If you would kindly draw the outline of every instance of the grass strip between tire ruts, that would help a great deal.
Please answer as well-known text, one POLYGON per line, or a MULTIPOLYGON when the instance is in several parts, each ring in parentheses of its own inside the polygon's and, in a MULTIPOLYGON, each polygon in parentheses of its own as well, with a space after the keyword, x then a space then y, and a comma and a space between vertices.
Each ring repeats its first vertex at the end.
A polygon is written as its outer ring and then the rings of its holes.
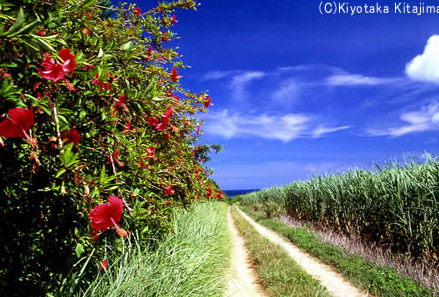
POLYGON ((324 287, 319 284, 319 282, 314 279, 301 269, 297 263, 289 257, 287 253, 279 246, 270 242, 270 241, 259 234, 242 216, 237 213, 236 209, 232 208, 232 214, 239 232, 244 238, 249 253, 249 257, 252 263, 262 287, 268 296, 278 297, 279 296, 302 296, 307 297, 326 296, 330 296, 324 287))
POLYGON ((241 207, 248 215, 263 225, 283 236, 300 248, 312 255, 342 274, 353 283, 373 295, 384 297, 419 297, 434 296, 433 293, 413 280, 397 273, 394 269, 387 267, 382 267, 368 261, 363 257, 350 254, 342 248, 329 243, 322 242, 314 234, 303 228, 291 228, 282 222, 275 220, 266 218, 262 215, 247 208, 241 207))

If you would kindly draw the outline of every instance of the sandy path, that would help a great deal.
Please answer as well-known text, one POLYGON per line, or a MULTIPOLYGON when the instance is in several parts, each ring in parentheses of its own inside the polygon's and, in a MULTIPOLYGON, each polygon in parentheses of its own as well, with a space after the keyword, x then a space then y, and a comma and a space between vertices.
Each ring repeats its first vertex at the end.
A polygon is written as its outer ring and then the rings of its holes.
POLYGON ((231 269, 231 278, 228 283, 225 297, 264 297, 264 296, 260 287, 257 283, 252 269, 249 264, 247 251, 244 244, 244 239, 239 234, 235 226, 235 224, 230 212, 230 208, 229 206, 228 215, 228 227, 232 236, 232 246, 231 269))
POLYGON ((309 255, 305 253, 291 243, 284 240, 279 235, 265 227, 264 227, 257 223, 247 215, 238 209, 239 213, 250 223, 251 223, 260 234, 284 249, 294 261, 298 263, 304 271, 320 282, 322 286, 326 287, 327 291, 333 296, 345 297, 370 296, 364 293, 363 293, 357 288, 343 278, 340 274, 335 272, 327 265, 321 263, 314 259, 309 255))

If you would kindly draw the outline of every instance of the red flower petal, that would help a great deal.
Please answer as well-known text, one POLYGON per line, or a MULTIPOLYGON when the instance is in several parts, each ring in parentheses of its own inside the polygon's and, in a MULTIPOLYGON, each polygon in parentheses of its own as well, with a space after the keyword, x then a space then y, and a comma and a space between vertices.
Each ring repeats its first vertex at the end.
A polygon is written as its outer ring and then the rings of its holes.
POLYGON ((163 117, 168 118, 170 118, 171 117, 173 113, 172 108, 173 107, 169 106, 166 111, 163 115, 163 117))
POLYGON ((164 188, 164 192, 165 196, 168 196, 175 193, 174 189, 173 189, 172 185, 169 185, 164 188))
MULTIPOLYGON (((63 65, 55 64, 51 64, 45 63, 49 66, 44 67, 44 71, 40 68, 38 72, 42 77, 48 80, 52 80, 53 82, 57 82, 65 77, 66 72, 64 70, 62 66, 63 65)), ((44 65, 43 62, 42 65, 44 65)))
POLYGON ((21 128, 13 123, 10 119, 5 119, 4 121, 0 122, 0 136, 7 138, 19 138, 24 137, 24 135, 21 128))
POLYGON ((161 122, 157 125, 156 126, 156 130, 159 131, 164 131, 166 129, 169 122, 169 118, 165 117, 163 117, 161 122))
POLYGON ((8 111, 8 115, 11 117, 8 119, 6 119, 0 123, 0 136, 8 138, 17 138, 26 137, 25 133, 34 125, 34 114, 33 109, 29 110, 21 108, 14 108, 8 111))
POLYGON ((73 73, 76 66, 75 57, 71 52, 70 49, 66 49, 68 48, 64 49, 61 49, 58 54, 58 55, 63 61, 64 62, 62 66, 63 70, 67 73, 71 72, 72 73, 73 73))
POLYGON ((205 108, 209 107, 209 106, 211 103, 211 99, 209 95, 208 95, 204 98, 203 102, 204 100, 204 106, 205 108))
POLYGON ((149 119, 148 117, 148 121, 151 126, 156 126, 159 122, 159 120, 155 117, 150 117, 149 119))
POLYGON ((72 128, 73 129, 62 131, 61 133, 61 137, 64 141, 65 139, 65 144, 73 143, 74 147, 76 147, 79 143, 81 137, 78 133, 76 129, 72 128))
POLYGON ((91 226, 94 230, 99 231, 106 231, 110 227, 114 225, 116 228, 116 222, 120 221, 122 213, 123 207, 123 203, 121 199, 115 196, 108 196, 108 203, 99 205, 94 208, 93 209, 90 214, 91 226), (115 223, 112 222, 112 218, 113 220, 115 223))
POLYGON ((133 10, 135 14, 135 16, 139 17, 141 14, 141 9, 138 7, 137 7, 133 10))
POLYGON ((100 265, 100 270, 106 270, 108 266, 108 262, 107 260, 103 260, 101 261, 99 267, 100 265))
POLYGON ((176 69, 174 68, 173 67, 170 75, 171 80, 174 82, 177 82, 175 81, 179 80, 180 77, 179 77, 176 69))
POLYGON ((171 24, 175 24, 177 21, 175 15, 173 15, 170 22, 171 24))
POLYGON ((209 187, 207 190, 206 196, 207 198, 211 198, 212 196, 212 189, 209 187))

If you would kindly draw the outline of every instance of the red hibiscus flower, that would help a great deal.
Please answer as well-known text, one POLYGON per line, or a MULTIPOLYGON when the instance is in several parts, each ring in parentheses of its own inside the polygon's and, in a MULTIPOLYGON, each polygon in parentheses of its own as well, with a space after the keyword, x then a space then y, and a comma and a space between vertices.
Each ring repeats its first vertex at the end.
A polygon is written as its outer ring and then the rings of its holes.
POLYGON ((146 63, 147 62, 151 59, 152 55, 152 49, 151 45, 149 45, 147 51, 148 52, 144 55, 144 59, 146 63))
POLYGON ((41 75, 44 79, 51 80, 54 82, 58 82, 60 80, 64 78, 65 74, 64 70, 62 66, 62 65, 55 63, 55 59, 51 57, 49 53, 45 53, 44 56, 42 63, 41 61, 41 66, 42 66, 44 70, 43 71, 40 67, 37 74, 41 75))
POLYGON ((119 155, 119 151, 117 150, 114 151, 114 152, 108 155, 107 156, 108 162, 107 160, 106 164, 110 164, 115 162, 121 167, 125 166, 124 165, 123 163, 118 160, 119 155))
POLYGON ((81 138, 76 129, 73 128, 69 130, 65 130, 61 132, 61 137, 64 141, 65 139, 65 144, 73 143, 74 148, 75 147, 79 144, 80 138, 81 138))
POLYGON ((173 112, 172 108, 173 107, 169 106, 166 111, 166 112, 163 113, 163 117, 170 118, 172 116, 173 112))
POLYGON ((131 130, 132 124, 132 123, 130 120, 125 126, 125 128, 123 132, 126 136, 131 130))
POLYGON ((116 103, 113 107, 113 115, 112 113, 113 117, 119 109, 119 108, 123 108, 125 110, 129 112, 128 108, 125 105, 126 100, 125 99, 125 94, 122 94, 116 102, 116 103))
POLYGON ((137 7, 133 10, 135 14, 135 16, 139 17, 141 14, 141 9, 138 7, 137 7))
POLYGON ((157 125, 156 126, 156 130, 159 131, 164 131, 166 128, 169 121, 169 118, 162 118, 161 122, 157 125))
POLYGON ((175 24, 177 21, 175 15, 173 15, 170 22, 171 24, 175 24))
POLYGON ((155 147, 152 146, 146 149, 146 153, 144 157, 146 159, 154 159, 155 157, 154 155, 155 151, 155 147))
POLYGON ((163 113, 163 118, 162 116, 161 121, 160 123, 155 126, 157 127, 155 127, 157 131, 164 131, 166 128, 173 113, 172 108, 173 107, 169 106, 166 111, 166 112, 163 113))
POLYGON ((107 260, 103 260, 101 261, 99 266, 101 271, 103 270, 107 270, 108 265, 108 261, 107 260))
POLYGON ((170 134, 168 133, 167 132, 164 136, 164 140, 167 141, 169 141, 170 137, 170 134))
POLYGON ((216 197, 218 199, 220 199, 222 196, 222 190, 218 190, 216 197))
POLYGON ((212 196, 212 189, 209 187, 207 190, 206 196, 207 198, 211 198, 212 196))
POLYGON ((35 141, 29 137, 28 132, 34 124, 34 113, 32 109, 29 110, 21 108, 14 108, 8 111, 9 118, 6 119, 0 122, 0 136, 7 138, 26 138, 30 144, 35 145, 35 141))
POLYGON ((160 121, 156 118, 158 117, 149 117, 151 118, 147 118, 149 119, 147 120, 150 125, 155 127, 159 122, 160 121))
POLYGON ((63 61, 62 67, 66 74, 67 73, 73 73, 76 66, 75 57, 71 52, 70 49, 66 49, 61 49, 58 54, 58 55, 63 61))
POLYGON ((211 99, 209 95, 208 95, 203 99, 204 105, 205 109, 206 108, 210 106, 211 104, 211 99))
POLYGON ((179 80, 180 76, 178 76, 177 70, 174 68, 172 68, 172 70, 170 74, 170 77, 173 82, 175 82, 179 80))
POLYGON ((123 207, 123 202, 119 197, 115 196, 108 196, 108 203, 104 203, 97 206, 93 208, 90 214, 91 226, 95 231, 104 231, 108 230, 111 226, 115 227, 117 232, 121 237, 128 236, 128 233, 117 225, 121 218, 123 207))
POLYGON ((0 73, 1 79, 5 79, 11 76, 11 74, 6 72, 4 69, 0 69, 0 73))
POLYGON ((164 192, 165 196, 168 196, 175 193, 174 189, 173 189, 172 185, 169 185, 164 188, 164 192))
POLYGON ((57 82, 63 79, 67 73, 73 73, 76 66, 75 57, 70 51, 70 49, 63 49, 59 51, 58 55, 63 61, 62 65, 56 62, 54 58, 50 57, 51 55, 48 53, 46 53, 42 56, 44 57, 41 64, 44 70, 40 68, 38 72, 42 77, 48 80, 52 80, 53 82, 57 82))

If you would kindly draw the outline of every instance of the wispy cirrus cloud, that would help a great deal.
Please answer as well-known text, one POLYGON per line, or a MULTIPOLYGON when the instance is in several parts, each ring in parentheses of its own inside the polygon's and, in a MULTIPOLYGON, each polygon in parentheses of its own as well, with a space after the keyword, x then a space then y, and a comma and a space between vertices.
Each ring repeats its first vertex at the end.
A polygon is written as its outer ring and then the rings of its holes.
POLYGON ((386 78, 370 77, 361 75, 359 74, 344 73, 340 74, 335 74, 330 76, 326 79, 326 83, 331 86, 372 86, 392 83, 398 80, 394 78, 386 78))
POLYGON ((211 71, 204 74, 203 79, 204 80, 216 80, 228 77, 234 73, 234 71, 223 71, 213 70, 215 71, 211 71))
POLYGON ((287 142, 292 140, 301 136, 303 132, 307 129, 310 119, 308 116, 300 114, 288 114, 280 116, 271 116, 266 114, 252 115, 243 114, 225 109, 220 112, 211 113, 205 116, 205 132, 210 134, 217 135, 227 138, 249 136, 254 136, 267 139, 275 139, 287 142))
POLYGON ((246 72, 243 72, 236 75, 232 78, 231 86, 235 99, 240 100, 246 99, 245 98, 245 91, 246 87, 251 81, 263 78, 266 74, 264 72, 260 71, 250 71, 246 72))
POLYGON ((332 133, 348 129, 351 127, 349 126, 330 127, 326 127, 321 125, 319 126, 313 130, 311 135, 313 138, 317 138, 320 137, 325 134, 332 133))
POLYGON ((424 132, 439 129, 439 105, 436 101, 426 106, 422 107, 420 110, 405 112, 401 113, 399 117, 402 124, 388 127, 376 127, 367 129, 366 131, 369 135, 376 136, 388 136, 397 137, 413 133, 420 132, 424 132))
POLYGON ((432 35, 428 40, 423 53, 417 56, 411 61, 406 65, 405 71, 407 76, 415 80, 437 83, 439 83, 439 35, 432 35))
POLYGON ((279 140, 284 142, 288 142, 301 137, 310 137, 317 138, 322 136, 322 135, 348 129, 349 126, 334 127, 316 126, 317 118, 313 116, 305 114, 298 114, 291 113, 280 115, 269 115, 265 113, 253 115, 243 114, 236 111, 231 111, 226 109, 219 112, 212 112, 204 117, 205 123, 204 127, 207 134, 216 135, 221 136, 228 139, 232 138, 249 136, 261 138, 279 140))
POLYGON ((293 79, 288 79, 281 81, 278 87, 271 94, 271 98, 275 101, 281 102, 298 100, 300 91, 300 85, 295 78, 291 78, 293 79))

